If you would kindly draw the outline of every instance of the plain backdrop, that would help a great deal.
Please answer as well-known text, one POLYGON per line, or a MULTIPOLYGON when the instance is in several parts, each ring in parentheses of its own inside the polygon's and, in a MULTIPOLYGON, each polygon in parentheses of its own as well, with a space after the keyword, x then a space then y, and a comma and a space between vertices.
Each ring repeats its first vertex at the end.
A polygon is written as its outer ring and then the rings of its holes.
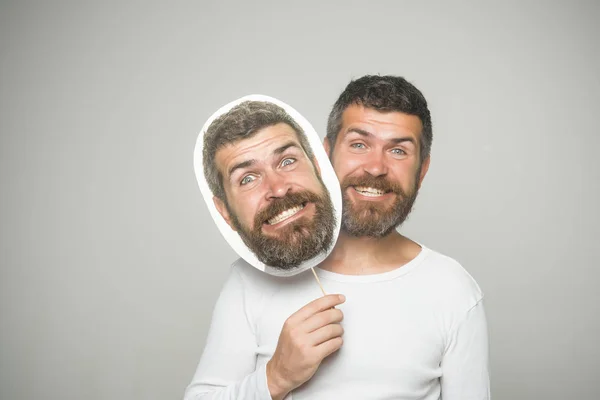
POLYGON ((194 176, 192 157, 195 139, 204 121, 221 105, 245 94, 264 93, 290 104, 306 117, 323 137, 329 109, 350 79, 366 74, 397 74, 407 78, 423 91, 430 104, 434 129, 432 164, 411 217, 401 232, 460 261, 485 291, 491 343, 492 396, 496 399, 595 399, 600 362, 599 263, 595 253, 600 236, 600 164, 598 160, 600 99, 599 1, 488 2, 329 1, 317 2, 116 2, 2 1, 0 5, 0 236, 0 400, 41 399, 64 400, 181 399, 203 349, 212 310, 234 254, 211 221, 194 176))

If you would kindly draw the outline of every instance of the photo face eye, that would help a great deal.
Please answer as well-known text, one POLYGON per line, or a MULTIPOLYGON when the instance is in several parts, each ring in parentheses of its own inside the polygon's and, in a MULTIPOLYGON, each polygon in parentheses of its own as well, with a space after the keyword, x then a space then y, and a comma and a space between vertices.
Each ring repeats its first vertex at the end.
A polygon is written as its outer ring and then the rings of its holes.
POLYGON ((283 160, 282 159, 281 166, 284 167, 294 164, 297 161, 293 158, 287 158, 283 160))
POLYGON ((256 179, 256 177, 252 175, 245 175, 240 182, 240 185, 243 186, 248 184, 252 182, 256 179))

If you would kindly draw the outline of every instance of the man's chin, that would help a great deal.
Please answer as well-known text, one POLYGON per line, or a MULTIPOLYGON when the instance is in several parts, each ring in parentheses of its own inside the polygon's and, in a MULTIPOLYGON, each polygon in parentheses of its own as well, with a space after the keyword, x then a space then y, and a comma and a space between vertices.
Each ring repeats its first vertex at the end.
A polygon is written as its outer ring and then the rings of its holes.
POLYGON ((374 219, 377 220, 381 220, 385 218, 388 214, 392 214, 394 211, 392 206, 387 207, 381 206, 374 206, 371 204, 367 205, 352 205, 350 212, 355 219, 367 222, 374 219))
POLYGON ((342 224, 342 230, 349 235, 357 237, 362 237, 381 238, 388 235, 401 225, 404 220, 403 216, 398 215, 390 210, 382 211, 370 208, 357 211, 353 209, 350 215, 345 215, 342 224))

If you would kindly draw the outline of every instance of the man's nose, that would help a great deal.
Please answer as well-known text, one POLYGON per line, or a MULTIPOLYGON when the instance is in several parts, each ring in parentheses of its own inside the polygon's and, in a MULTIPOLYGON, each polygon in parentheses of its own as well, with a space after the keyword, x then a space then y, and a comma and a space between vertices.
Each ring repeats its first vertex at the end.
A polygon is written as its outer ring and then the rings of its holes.
POLYGON ((275 172, 272 172, 266 176, 267 195, 267 199, 272 198, 282 198, 288 194, 292 187, 292 183, 282 175, 275 172))
POLYGON ((364 171, 375 177, 379 176, 383 176, 387 174, 388 170, 386 162, 382 154, 370 154, 368 158, 363 166, 364 171))

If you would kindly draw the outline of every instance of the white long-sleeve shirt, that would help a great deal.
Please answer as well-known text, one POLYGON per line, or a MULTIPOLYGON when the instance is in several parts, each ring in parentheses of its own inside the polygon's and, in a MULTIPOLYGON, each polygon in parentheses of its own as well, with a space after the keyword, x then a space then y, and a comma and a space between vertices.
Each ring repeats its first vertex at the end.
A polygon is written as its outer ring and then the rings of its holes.
MULTIPOLYGON (((287 400, 321 399, 484 400, 489 399, 488 348, 487 330, 481 291, 474 279, 454 260, 424 247, 421 253, 409 263, 392 271, 373 275, 343 275, 315 268, 326 292, 345 294, 346 302, 337 307, 343 311, 344 343, 340 350, 325 359, 311 379, 288 395, 287 400)), ((185 400, 231 400, 236 399, 271 400, 266 381, 266 364, 274 353, 283 323, 292 314, 311 301, 321 296, 320 290, 310 270, 290 278, 276 278, 257 270, 240 259, 234 263, 216 305, 204 352, 192 381, 185 393, 185 400)))

